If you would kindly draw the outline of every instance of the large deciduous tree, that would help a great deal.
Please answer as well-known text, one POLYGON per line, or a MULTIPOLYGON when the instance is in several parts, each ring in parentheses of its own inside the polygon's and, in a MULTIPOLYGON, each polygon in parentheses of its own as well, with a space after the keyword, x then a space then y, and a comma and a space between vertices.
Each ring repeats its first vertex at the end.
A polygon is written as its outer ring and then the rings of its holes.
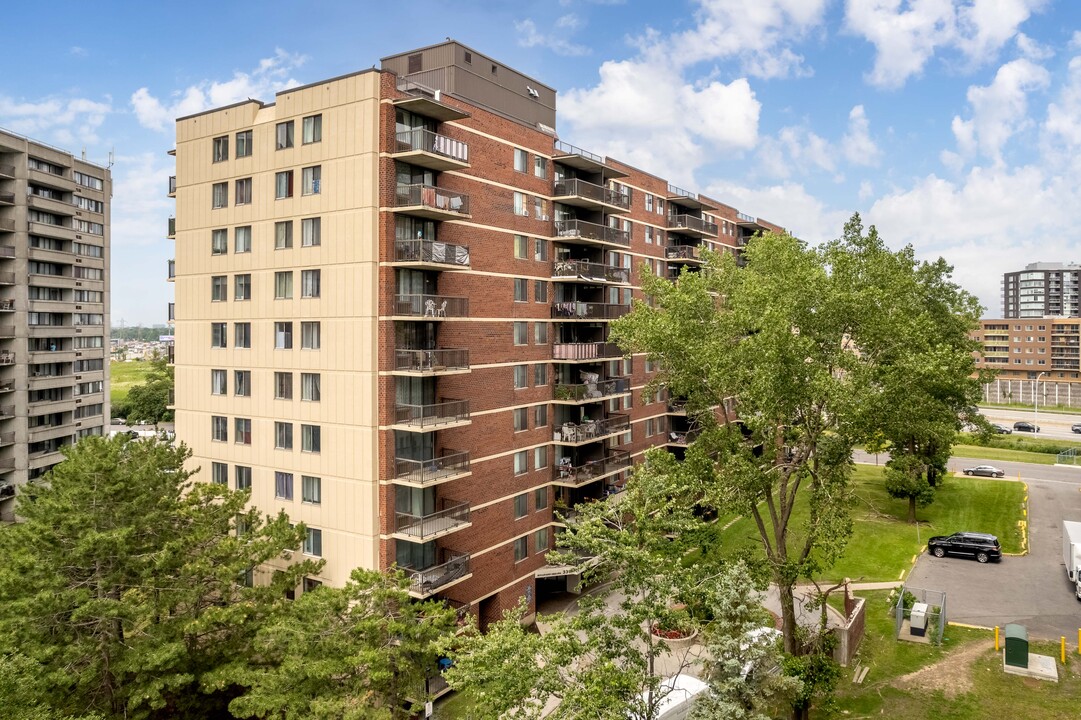
POLYGON ((174 370, 163 357, 157 357, 150 361, 151 367, 142 383, 131 388, 124 403, 127 420, 132 423, 144 421, 151 423, 167 422, 173 420, 173 412, 168 407, 171 402, 174 389, 174 370))

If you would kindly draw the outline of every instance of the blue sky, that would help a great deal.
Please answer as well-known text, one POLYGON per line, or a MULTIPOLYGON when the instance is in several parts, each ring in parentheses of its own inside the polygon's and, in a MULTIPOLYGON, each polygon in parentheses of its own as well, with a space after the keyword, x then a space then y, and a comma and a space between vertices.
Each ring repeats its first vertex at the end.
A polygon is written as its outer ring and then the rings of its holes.
POLYGON ((18 3, 8 9, 7 70, 0 79, 0 126, 105 162, 113 151, 113 323, 162 323, 173 288, 163 280, 174 245, 163 237, 173 203, 165 195, 176 116, 250 97, 272 102, 275 91, 373 66, 379 58, 453 37, 558 89, 559 136, 573 144, 623 160, 783 225, 812 243, 834 238, 855 210, 895 248, 911 243, 922 258, 946 257, 955 267, 955 279, 979 297, 991 318, 1001 313, 1000 274, 1034 261, 1081 261, 1076 238, 1081 222, 1081 3, 1071 0, 583 0, 377 3, 312 0, 301 2, 70 3, 18 3))

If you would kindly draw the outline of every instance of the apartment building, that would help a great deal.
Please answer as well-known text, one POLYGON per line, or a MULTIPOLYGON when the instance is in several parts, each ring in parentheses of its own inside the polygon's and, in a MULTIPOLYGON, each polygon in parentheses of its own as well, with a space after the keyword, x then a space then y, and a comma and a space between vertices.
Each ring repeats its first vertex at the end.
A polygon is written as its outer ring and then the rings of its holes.
POLYGON ((996 379, 984 387, 984 399, 990 402, 1032 403, 1039 384, 1039 403, 1052 405, 1081 406, 1081 318, 1031 318, 983 319, 976 337, 982 344, 982 356, 977 359, 977 367, 997 370, 996 379))
POLYGON ((384 58, 381 67, 280 92, 272 104, 252 100, 178 119, 171 195, 176 197, 175 255, 168 272, 175 285, 176 428, 208 480, 251 489, 253 503, 269 512, 284 511, 310 528, 302 553, 327 560, 323 573, 304 582, 342 584, 353 567, 406 569, 416 597, 438 597, 491 621, 524 597, 532 608, 538 592, 568 585, 564 569, 545 567, 558 527, 552 510, 618 492, 632 465, 652 445, 669 445, 678 454, 695 431, 679 407, 643 390, 653 373, 643 357, 624 357, 608 337, 609 322, 630 311, 644 265, 665 275, 700 267, 705 248, 738 254, 753 233, 778 227, 628 165, 556 139, 556 90, 454 41, 384 58))
POLYGON ((1003 279, 1003 316, 1009 318, 1078 317, 1081 313, 1081 308, 1079 304, 1081 283, 1081 265, 1059 263, 1037 262, 1027 265, 1023 271, 1005 273, 1003 279))
POLYGON ((111 177, 108 169, 39 142, 0 129, 0 520, 14 520, 14 498, 20 486, 41 476, 63 459, 60 450, 85 435, 101 435, 109 417, 107 350, 109 346, 109 260, 111 177))

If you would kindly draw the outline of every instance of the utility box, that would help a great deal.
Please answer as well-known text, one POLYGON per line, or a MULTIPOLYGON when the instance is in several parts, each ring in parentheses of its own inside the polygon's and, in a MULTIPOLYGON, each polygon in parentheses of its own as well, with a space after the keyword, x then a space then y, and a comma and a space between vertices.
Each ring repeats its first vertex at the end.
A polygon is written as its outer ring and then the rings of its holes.
POLYGON ((928 607, 928 603, 914 603, 911 610, 910 621, 910 633, 915 636, 926 636, 928 607))
POLYGON ((1026 627, 1016 624, 1006 624, 1005 629, 1005 654, 1004 661, 1006 665, 1027 668, 1029 664, 1029 644, 1026 627))

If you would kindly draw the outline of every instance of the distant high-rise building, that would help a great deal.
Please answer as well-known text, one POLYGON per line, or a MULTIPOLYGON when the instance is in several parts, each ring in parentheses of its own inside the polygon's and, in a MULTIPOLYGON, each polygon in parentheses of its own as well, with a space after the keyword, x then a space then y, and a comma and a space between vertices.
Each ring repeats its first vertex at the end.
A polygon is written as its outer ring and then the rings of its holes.
POLYGON ((1028 264, 1023 271, 1005 273, 1003 281, 1003 314, 1005 318, 1076 317, 1081 316, 1081 265, 1042 262, 1028 264))
POLYGON ((0 519, 14 518, 14 497, 20 485, 41 476, 63 459, 60 449, 85 435, 102 435, 110 417, 108 388, 109 310, 109 269, 111 176, 108 169, 36 141, 0 129, 0 519))

